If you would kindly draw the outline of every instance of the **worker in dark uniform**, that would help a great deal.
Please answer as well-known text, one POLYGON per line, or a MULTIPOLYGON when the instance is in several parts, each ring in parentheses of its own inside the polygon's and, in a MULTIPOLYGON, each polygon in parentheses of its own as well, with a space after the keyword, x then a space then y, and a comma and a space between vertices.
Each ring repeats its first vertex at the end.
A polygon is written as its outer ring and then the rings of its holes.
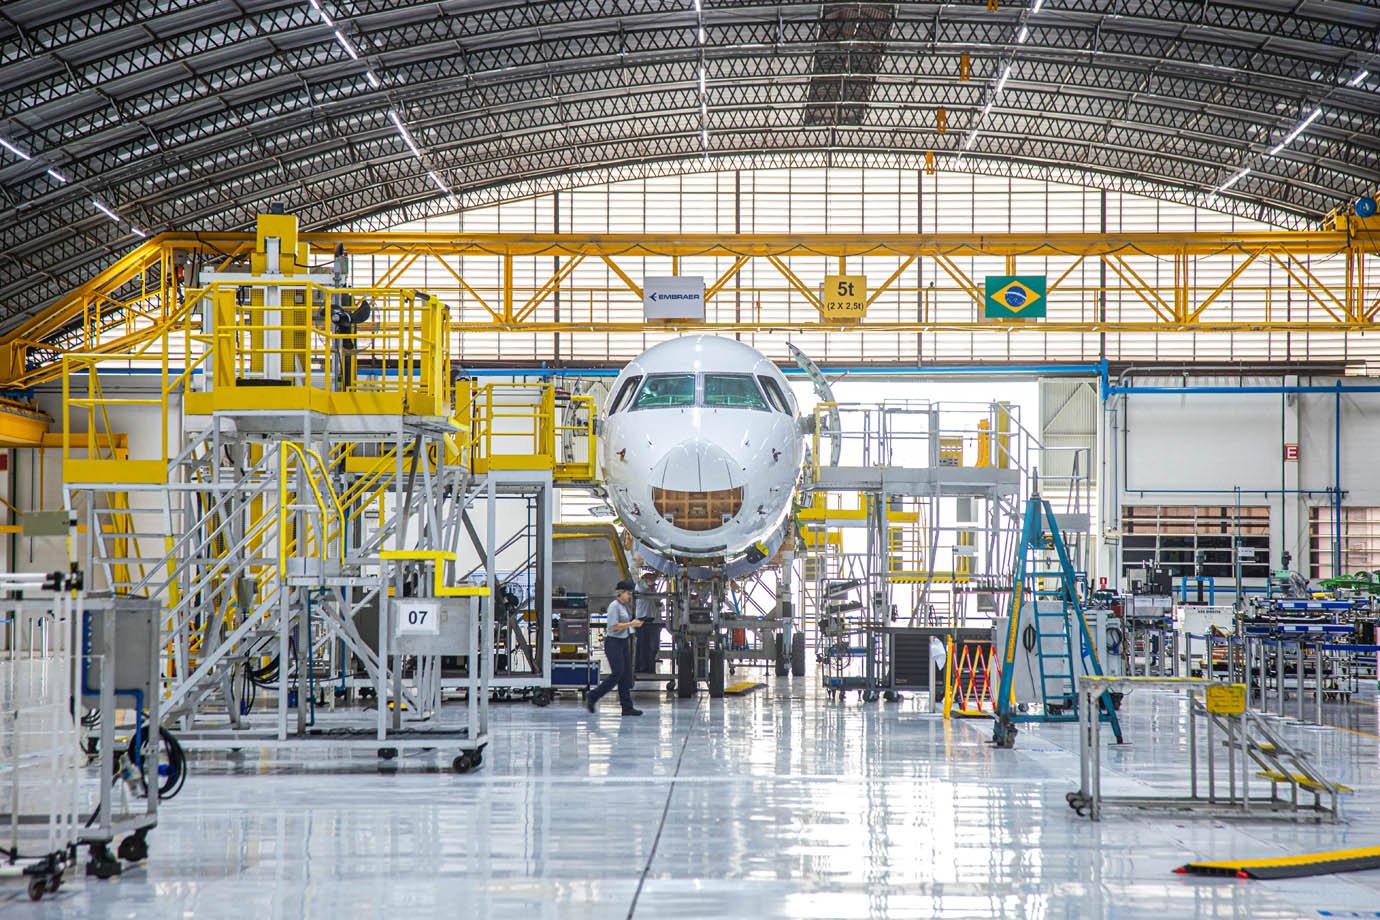
POLYGON ((652 571, 646 571, 638 582, 635 593, 635 615, 643 625, 636 631, 635 674, 655 674, 657 667, 663 620, 661 613, 661 598, 657 591, 657 574, 652 571))
POLYGON ((632 653, 635 631, 643 622, 634 618, 632 611, 634 583, 628 580, 622 580, 617 583, 615 600, 608 606, 604 644, 605 654, 609 664, 610 672, 587 696, 586 709, 593 714, 597 702, 616 685, 624 717, 641 715, 642 711, 633 706, 631 691, 634 682, 632 653))

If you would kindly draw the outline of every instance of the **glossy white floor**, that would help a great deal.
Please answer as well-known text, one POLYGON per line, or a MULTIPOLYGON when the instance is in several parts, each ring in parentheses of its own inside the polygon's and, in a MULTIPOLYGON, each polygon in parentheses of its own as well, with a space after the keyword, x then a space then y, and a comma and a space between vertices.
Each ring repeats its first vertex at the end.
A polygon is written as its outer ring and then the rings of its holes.
MULTIPOLYGON (((826 702, 810 680, 782 681, 747 697, 679 703, 644 697, 645 717, 622 719, 612 698, 591 718, 572 697, 543 710, 522 703, 495 707, 495 736, 481 771, 461 777, 442 770, 440 757, 408 758, 397 775, 379 775, 372 759, 320 758, 294 762, 267 755, 201 762, 151 838, 152 858, 116 882, 77 881, 52 900, 30 905, 16 882, 0 883, 0 913, 7 917, 339 918, 344 917, 694 918, 1019 917, 1289 918, 1380 915, 1380 872, 1273 882, 1186 879, 1171 870, 1193 859, 1259 857, 1380 844, 1380 759, 1373 701, 1351 707, 1352 730, 1290 728, 1340 780, 1357 788, 1342 824, 1233 823, 1118 814, 1097 825, 1075 816, 1063 801, 1077 779, 1076 737, 1072 725, 1030 727, 1012 752, 990 749, 988 722, 944 722, 925 713, 918 697, 890 705, 826 702)), ((1109 782, 1169 790, 1180 771, 1181 708, 1172 695, 1143 691, 1129 698, 1123 710, 1130 746, 1108 752, 1109 782)))

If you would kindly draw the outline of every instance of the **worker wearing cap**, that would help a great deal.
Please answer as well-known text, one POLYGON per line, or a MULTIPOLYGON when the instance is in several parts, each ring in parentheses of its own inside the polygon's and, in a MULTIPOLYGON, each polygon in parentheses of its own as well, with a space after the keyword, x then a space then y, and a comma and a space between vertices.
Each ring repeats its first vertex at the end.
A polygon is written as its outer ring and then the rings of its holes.
POLYGON ((635 589, 635 614, 643 626, 636 631, 634 663, 635 674, 652 674, 656 673, 662 630, 661 599, 657 591, 657 574, 648 570, 642 576, 635 589))
POLYGON ((629 580, 620 580, 616 586, 616 596, 607 609, 606 630, 604 642, 605 655, 609 663, 610 673, 586 697, 586 709, 593 714, 597 702, 613 687, 617 687, 623 715, 628 716, 642 715, 642 711, 633 706, 631 691, 633 684, 633 635, 643 621, 634 618, 631 607, 635 584, 629 580))

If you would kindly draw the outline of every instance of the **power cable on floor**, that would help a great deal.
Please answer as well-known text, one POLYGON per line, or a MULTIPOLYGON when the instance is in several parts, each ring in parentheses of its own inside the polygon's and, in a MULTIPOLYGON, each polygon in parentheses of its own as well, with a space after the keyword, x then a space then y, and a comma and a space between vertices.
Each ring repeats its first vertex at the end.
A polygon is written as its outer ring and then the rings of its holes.
POLYGON ((693 735, 702 700, 697 698, 695 708, 691 715, 691 724, 683 742, 669 786, 665 805, 651 849, 626 916, 627 920, 632 920, 644 885, 653 863, 666 822, 683 760, 690 739, 693 735))

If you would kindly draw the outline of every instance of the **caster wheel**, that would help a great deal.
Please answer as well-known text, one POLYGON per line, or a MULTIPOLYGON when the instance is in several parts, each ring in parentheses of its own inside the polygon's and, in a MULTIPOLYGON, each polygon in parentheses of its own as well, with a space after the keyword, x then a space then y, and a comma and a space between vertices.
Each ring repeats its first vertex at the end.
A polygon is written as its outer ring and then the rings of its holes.
POLYGON ((888 690, 883 692, 883 698, 885 701, 890 703, 899 702, 902 698, 899 692, 892 690, 888 690))
POLYGON ((379 758, 385 760, 392 760, 398 757, 398 748, 386 747, 384 748, 379 748, 377 753, 379 758))
POLYGON ((546 688, 538 688, 532 692, 531 702, 538 707, 545 707, 550 705, 554 698, 554 691, 546 688))
POLYGON ((878 699, 878 695, 877 691, 868 689, 862 692, 861 696, 863 702, 874 702, 878 699))
POLYGON ((47 882, 47 893, 56 893, 62 885, 62 877, 61 872, 50 877, 47 882))
POLYGON ((148 858, 148 847, 145 835, 141 831, 125 838, 119 845, 117 851, 120 859, 130 863, 138 863, 148 858))
POLYGON ((122 870, 119 861, 110 852, 106 844, 97 844, 90 847, 90 858, 86 867, 86 874, 101 879, 109 879, 119 876, 122 870))
POLYGON ((482 764, 482 755, 477 752, 465 752, 455 757, 452 763, 452 767, 455 772, 459 774, 465 774, 470 772, 482 764))
POLYGON ((28 882, 28 896, 33 901, 39 901, 47 890, 47 884, 43 878, 39 877, 35 877, 28 882))

